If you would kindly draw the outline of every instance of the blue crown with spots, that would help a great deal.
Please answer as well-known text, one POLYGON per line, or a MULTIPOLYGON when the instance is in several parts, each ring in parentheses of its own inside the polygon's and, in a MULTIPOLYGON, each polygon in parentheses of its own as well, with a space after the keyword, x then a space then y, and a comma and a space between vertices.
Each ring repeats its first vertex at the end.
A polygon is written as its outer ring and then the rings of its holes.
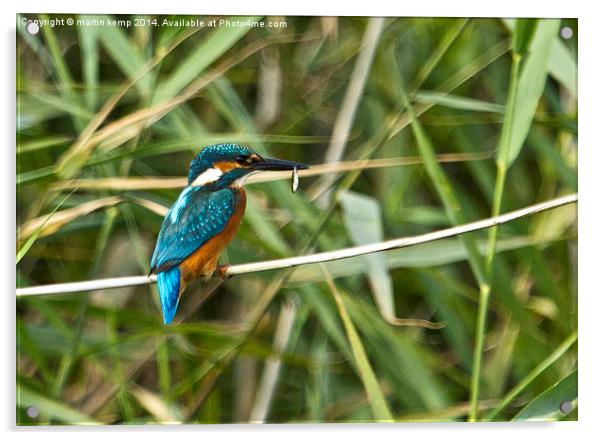
POLYGON ((215 145, 207 146, 191 161, 188 178, 189 186, 202 173, 208 169, 213 167, 213 163, 221 161, 235 161, 238 156, 254 154, 253 150, 247 147, 235 144, 217 144, 215 145))

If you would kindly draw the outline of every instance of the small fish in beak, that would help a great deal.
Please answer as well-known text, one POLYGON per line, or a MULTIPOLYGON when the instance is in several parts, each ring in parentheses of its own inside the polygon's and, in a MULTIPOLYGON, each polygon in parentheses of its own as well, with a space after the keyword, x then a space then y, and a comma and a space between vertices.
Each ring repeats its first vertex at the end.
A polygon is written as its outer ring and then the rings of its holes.
POLYGON ((294 194, 297 190, 299 185, 299 178, 298 167, 294 167, 292 172, 291 181, 291 189, 294 194))
POLYGON ((309 169, 307 165, 295 162, 268 158, 262 158, 262 159, 251 164, 250 166, 253 170, 260 171, 281 171, 290 170, 292 171, 291 182, 291 189, 293 193, 297 191, 299 184, 299 176, 298 169, 309 169))

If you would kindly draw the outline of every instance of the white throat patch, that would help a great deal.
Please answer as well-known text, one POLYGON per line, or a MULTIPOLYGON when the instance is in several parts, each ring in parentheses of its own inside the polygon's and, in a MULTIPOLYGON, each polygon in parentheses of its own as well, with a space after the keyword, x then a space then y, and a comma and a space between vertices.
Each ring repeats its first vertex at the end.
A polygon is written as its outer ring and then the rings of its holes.
POLYGON ((217 168, 209 168, 198 176, 192 183, 191 186, 201 186, 217 181, 223 174, 221 170, 217 168))

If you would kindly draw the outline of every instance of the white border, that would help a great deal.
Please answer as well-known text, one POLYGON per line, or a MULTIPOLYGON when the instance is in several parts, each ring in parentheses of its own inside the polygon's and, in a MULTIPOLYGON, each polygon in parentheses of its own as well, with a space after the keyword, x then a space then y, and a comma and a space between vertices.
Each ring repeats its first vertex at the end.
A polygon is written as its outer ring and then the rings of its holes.
POLYGON ((70 0, 55 0, 48 2, 33 0, 21 0, 17 8, 19 12, 38 12, 42 11, 57 13, 77 12, 94 13, 102 12, 121 13, 152 13, 156 14, 193 13, 212 15, 250 15, 259 13, 273 15, 392 16, 435 16, 452 17, 456 16, 485 17, 575 17, 586 6, 580 6, 579 2, 506 0, 502 2, 485 2, 472 0, 438 1, 427 0, 419 1, 393 2, 389 0, 377 0, 349 2, 328 2, 317 0, 298 1, 262 0, 257 2, 228 0, 209 2, 169 2, 153 0, 140 2, 130 1, 107 0, 102 2, 86 2, 70 0))

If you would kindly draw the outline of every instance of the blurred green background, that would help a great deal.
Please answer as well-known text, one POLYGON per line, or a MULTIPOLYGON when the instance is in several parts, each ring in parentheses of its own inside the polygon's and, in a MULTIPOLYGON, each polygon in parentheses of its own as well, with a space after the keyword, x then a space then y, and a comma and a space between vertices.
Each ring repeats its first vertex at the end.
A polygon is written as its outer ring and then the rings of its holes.
MULTIPOLYGON (((17 17, 17 287, 145 274, 164 212, 177 197, 190 160, 204 146, 220 142, 245 143, 263 154, 315 165, 343 160, 332 168, 314 167, 323 174, 302 178, 300 191, 292 195, 288 179, 248 183, 248 209, 239 232, 221 259, 233 265, 335 249, 443 229, 577 191, 577 20, 516 21, 495 19, 283 17, 244 17, 245 26, 196 27, 162 25, 164 18, 172 21, 194 17, 29 15, 17 17), (26 20, 88 20, 88 25, 42 26, 37 35, 26 32, 26 20), (130 28, 109 24, 113 19, 130 20, 130 28)), ((155 285, 84 293, 18 298, 17 304, 17 424, 125 423, 336 422, 385 420, 424 421, 463 421, 470 415, 475 336, 483 334, 477 420, 577 419, 577 411, 560 412, 560 402, 576 404, 577 252, 576 207, 571 205, 502 225, 494 238, 487 230, 404 249, 288 271, 270 271, 190 285, 181 302, 176 325, 163 327, 155 285), (476 325, 484 285, 492 288, 484 327, 476 325)), ((205 23, 221 17, 200 17, 205 23)))

